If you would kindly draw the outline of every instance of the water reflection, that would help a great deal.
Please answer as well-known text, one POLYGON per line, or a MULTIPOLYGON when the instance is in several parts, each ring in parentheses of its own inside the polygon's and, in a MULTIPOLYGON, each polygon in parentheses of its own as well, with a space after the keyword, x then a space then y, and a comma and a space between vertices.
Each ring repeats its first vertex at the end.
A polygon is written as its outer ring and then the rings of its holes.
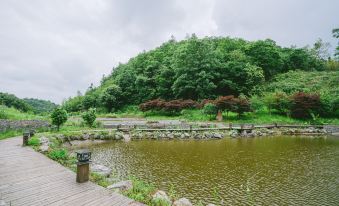
POLYGON ((339 201, 339 139, 327 138, 319 138, 315 139, 296 137, 264 137, 266 138, 209 140, 161 141, 147 140, 133 141, 128 143, 120 142, 114 142, 96 145, 91 148, 93 160, 112 167, 116 174, 123 179, 129 175, 133 175, 150 182, 154 183, 159 187, 166 190, 173 183, 179 195, 187 197, 195 203, 216 203, 215 195, 217 192, 225 205, 251 205, 255 204, 266 205, 276 204, 281 205, 337 205, 339 201))

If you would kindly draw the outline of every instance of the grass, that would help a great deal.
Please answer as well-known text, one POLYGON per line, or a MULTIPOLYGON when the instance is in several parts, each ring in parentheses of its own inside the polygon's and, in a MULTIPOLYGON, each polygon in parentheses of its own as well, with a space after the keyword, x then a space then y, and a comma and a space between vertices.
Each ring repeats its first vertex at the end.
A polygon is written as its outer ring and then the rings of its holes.
POLYGON ((155 190, 156 189, 153 185, 140 180, 134 177, 132 177, 128 178, 132 180, 133 187, 132 188, 132 189, 125 191, 123 194, 130 198, 140 202, 144 203, 148 205, 155 205, 152 201, 152 195, 151 195, 155 190))
POLYGON ((27 145, 28 144, 30 146, 39 146, 40 144, 40 139, 37 137, 36 136, 29 138, 27 145))
MULTIPOLYGON (((270 114, 267 110, 263 110, 255 113, 247 113, 240 117, 235 113, 230 112, 228 115, 224 112, 223 115, 223 123, 243 123, 264 124, 270 124, 274 123, 283 124, 310 124, 314 121, 310 120, 302 120, 294 119, 290 117, 273 113, 270 114)), ((180 113, 176 115, 169 116, 162 113, 156 112, 149 112, 145 113, 145 118, 149 120, 158 120, 162 119, 175 120, 201 121, 210 121, 208 115, 203 114, 201 110, 194 109, 192 110, 184 110, 180 113)), ((326 124, 339 124, 339 118, 318 118, 317 121, 326 124)), ((217 120, 213 120, 214 122, 217 120)))
POLYGON ((18 120, 28 120, 37 119, 44 120, 48 118, 49 117, 45 116, 36 115, 31 112, 22 112, 14 108, 3 106, 5 105, 0 105, 0 119, 18 120))
POLYGON ((5 131, 0 133, 0 140, 2 140, 8 138, 17 136, 22 135, 22 132, 24 131, 20 130, 7 130, 5 131))

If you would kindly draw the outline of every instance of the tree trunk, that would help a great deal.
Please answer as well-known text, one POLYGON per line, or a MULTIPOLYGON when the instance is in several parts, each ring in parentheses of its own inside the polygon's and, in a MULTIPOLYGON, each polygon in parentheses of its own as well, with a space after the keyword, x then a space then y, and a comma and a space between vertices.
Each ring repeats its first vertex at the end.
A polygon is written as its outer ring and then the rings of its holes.
POLYGON ((221 110, 218 110, 217 118, 216 116, 217 121, 222 121, 223 119, 221 110))

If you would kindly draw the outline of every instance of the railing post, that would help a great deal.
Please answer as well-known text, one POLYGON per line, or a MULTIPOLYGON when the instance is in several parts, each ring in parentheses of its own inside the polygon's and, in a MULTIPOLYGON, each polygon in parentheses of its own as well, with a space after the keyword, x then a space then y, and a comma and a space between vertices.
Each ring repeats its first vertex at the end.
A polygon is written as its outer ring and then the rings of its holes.
POLYGON ((24 132, 23 135, 23 146, 27 146, 28 144, 28 140, 30 136, 30 133, 28 132, 24 132))
POLYGON ((81 183, 87 182, 89 179, 89 165, 91 156, 91 152, 87 150, 80 150, 76 152, 77 156, 77 161, 78 159, 77 166, 77 171, 76 182, 81 183))
POLYGON ((232 129, 232 123, 229 123, 229 128, 232 129))

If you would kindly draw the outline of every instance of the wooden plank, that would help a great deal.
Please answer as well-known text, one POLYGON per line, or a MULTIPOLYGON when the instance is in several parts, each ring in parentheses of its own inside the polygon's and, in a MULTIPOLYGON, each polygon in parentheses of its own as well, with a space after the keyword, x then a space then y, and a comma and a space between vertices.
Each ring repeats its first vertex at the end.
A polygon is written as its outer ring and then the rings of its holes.
POLYGON ((75 182, 75 173, 55 162, 29 148, 21 146, 22 141, 22 137, 18 137, 0 141, 0 192, 4 200, 12 205, 35 205, 88 205, 134 205, 135 201, 116 193, 114 193, 102 187, 90 182, 80 184, 75 182))

